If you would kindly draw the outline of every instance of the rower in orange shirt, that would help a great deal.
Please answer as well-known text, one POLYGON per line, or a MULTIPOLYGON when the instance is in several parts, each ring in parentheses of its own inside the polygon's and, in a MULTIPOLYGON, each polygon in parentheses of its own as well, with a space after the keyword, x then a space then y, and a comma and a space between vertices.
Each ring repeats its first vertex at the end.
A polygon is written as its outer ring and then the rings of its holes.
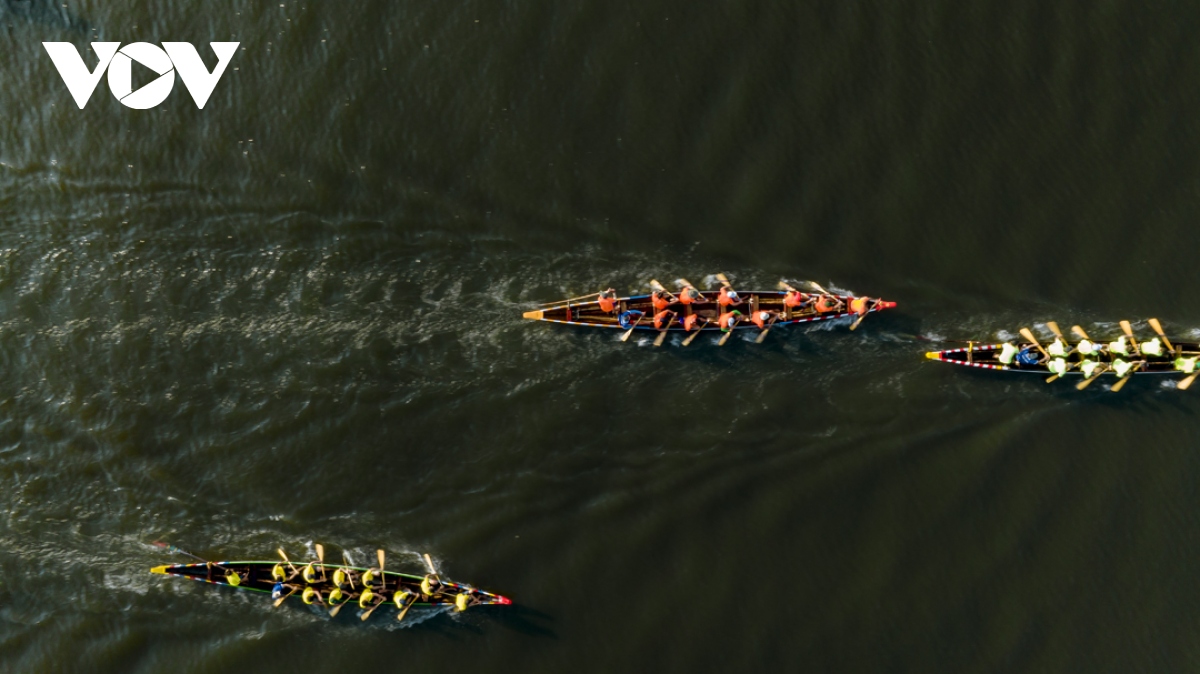
POLYGON ((654 308, 657 312, 661 312, 671 305, 680 300, 663 288, 652 293, 651 300, 654 308))
POLYGON ((598 303, 601 310, 606 313, 613 313, 617 307, 617 298, 615 289, 611 288, 600 292, 598 298, 598 303))

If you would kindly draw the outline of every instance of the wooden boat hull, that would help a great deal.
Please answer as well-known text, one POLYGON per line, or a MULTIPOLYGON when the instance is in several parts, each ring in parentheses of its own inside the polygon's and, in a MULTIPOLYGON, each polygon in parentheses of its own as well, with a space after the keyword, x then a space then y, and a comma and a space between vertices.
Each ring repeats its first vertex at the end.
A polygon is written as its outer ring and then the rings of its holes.
MULTIPOLYGON (((271 595, 275 584, 270 572, 278 562, 272 561, 222 561, 220 562, 168 565, 153 567, 151 573, 187 578, 201 582, 271 595), (235 572, 244 579, 235 587, 226 580, 226 570, 235 572)), ((512 603, 508 598, 481 590, 465 584, 442 580, 441 585, 446 589, 437 593, 426 601, 418 601, 414 606, 454 606, 456 594, 464 592, 470 595, 475 605, 508 605, 512 603)), ((388 571, 382 573, 386 581, 386 596, 389 600, 400 587, 419 594, 423 577, 388 571)), ((308 585, 319 591, 324 598, 333 587, 332 577, 336 568, 351 571, 357 576, 368 569, 343 565, 325 564, 325 581, 308 585)), ((288 599, 301 600, 300 592, 295 592, 288 599)), ((291 583, 297 585, 306 585, 301 579, 294 579, 291 583)))
MULTIPOLYGON (((556 323, 623 330, 634 326, 620 324, 618 316, 625 311, 644 312, 646 317, 634 329, 658 332, 651 322, 655 313, 650 294, 618 298, 618 312, 604 313, 596 300, 578 303, 567 302, 544 309, 524 312, 524 319, 556 323)), ((780 311, 780 317, 775 321, 774 326, 832 320, 858 315, 847 309, 854 296, 835 296, 846 304, 847 310, 835 312, 818 313, 810 308, 799 311, 786 310, 783 305, 784 291, 739 291, 745 300, 735 308, 747 316, 751 311, 780 311)), ((703 298, 690 305, 673 304, 670 308, 684 317, 691 312, 715 322, 721 312, 716 302, 718 291, 702 292, 703 298)), ((867 313, 876 312, 895 307, 897 303, 873 299, 867 313)), ((673 332, 687 332, 676 319, 666 330, 673 332)), ((760 329, 746 319, 733 329, 760 329)), ((705 324, 697 330, 720 333, 720 328, 713 324, 705 324)))
MULTIPOLYGON (((1045 364, 1028 365, 1020 364, 1015 358, 1012 364, 1001 363, 997 356, 1003 344, 976 344, 970 343, 969 347, 927 352, 926 358, 956 365, 984 369, 1032 373, 1044 375, 1053 374, 1045 364)), ((1118 356, 1129 363, 1145 362, 1144 366, 1134 372, 1134 374, 1183 374, 1175 369, 1174 362, 1178 352, 1190 357, 1200 354, 1200 344, 1192 343, 1179 343, 1172 341, 1172 345, 1176 347, 1177 352, 1164 352, 1164 356, 1138 356, 1131 351, 1130 356, 1118 356)), ((1069 368, 1064 376, 1083 376, 1077 367, 1083 358, 1076 352, 1067 357, 1069 368)), ((1106 353, 1098 357, 1089 358, 1104 365, 1113 362, 1112 355, 1106 353)), ((1036 349, 1031 343, 1013 343, 1021 350, 1032 350, 1036 353, 1036 349)))

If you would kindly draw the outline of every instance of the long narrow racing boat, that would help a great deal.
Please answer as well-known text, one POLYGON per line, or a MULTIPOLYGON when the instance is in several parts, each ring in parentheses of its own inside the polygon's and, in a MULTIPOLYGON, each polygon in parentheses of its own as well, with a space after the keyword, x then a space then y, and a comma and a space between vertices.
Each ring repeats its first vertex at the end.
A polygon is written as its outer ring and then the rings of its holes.
MULTIPOLYGON (((616 298, 616 309, 612 312, 603 311, 598 300, 579 302, 564 301, 542 309, 524 312, 524 319, 573 325, 626 330, 630 329, 659 332, 651 321, 656 312, 652 302, 652 295, 636 295, 616 298)), ((739 291, 743 303, 734 308, 747 315, 762 311, 771 312, 774 325, 782 325, 824 321, 857 316, 850 308, 856 297, 847 295, 828 295, 837 300, 838 310, 819 311, 815 303, 799 310, 784 306, 785 291, 739 291)), ((700 318, 692 331, 721 332, 716 322, 720 312, 717 302, 719 291, 700 291, 701 298, 689 305, 672 305, 679 315, 662 330, 685 332, 683 320, 694 314, 700 318)), ((897 303, 866 297, 866 313, 877 312, 895 307, 897 303)), ((761 329, 747 319, 736 325, 734 329, 761 329)))
POLYGON ((400 619, 411 606, 449 606, 461 611, 477 605, 511 605, 511 599, 464 584, 441 579, 428 561, 431 573, 424 576, 347 565, 327 564, 317 561, 301 565, 285 561, 221 561, 157 566, 151 569, 151 573, 186 578, 210 584, 226 586, 272 596, 277 606, 290 599, 329 608, 335 614, 344 605, 355 605, 366 611, 363 621, 377 608, 388 605, 393 608, 400 619))
POLYGON ((1109 343, 1092 342, 1078 325, 1071 329, 1081 338, 1075 345, 1068 342, 1052 321, 1047 324, 1055 339, 1044 347, 1027 327, 1021 329, 1022 341, 998 343, 984 342, 980 343, 968 342, 966 347, 926 352, 927 359, 973 368, 1049 375, 1048 383, 1065 376, 1084 377, 1077 387, 1082 389, 1095 379, 1108 373, 1118 379, 1112 388, 1115 392, 1134 374, 1172 374, 1185 375, 1177 387, 1182 390, 1188 388, 1200 372, 1200 344, 1191 342, 1175 342, 1166 337, 1157 319, 1148 319, 1157 336, 1139 344, 1128 321, 1120 321, 1125 335, 1109 343))

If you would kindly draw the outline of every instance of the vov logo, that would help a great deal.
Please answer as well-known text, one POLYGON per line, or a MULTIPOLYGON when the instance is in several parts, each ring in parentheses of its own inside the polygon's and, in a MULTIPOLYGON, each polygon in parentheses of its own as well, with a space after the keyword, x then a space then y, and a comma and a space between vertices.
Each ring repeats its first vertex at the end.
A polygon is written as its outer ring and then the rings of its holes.
POLYGON ((204 64, 195 47, 188 42, 163 42, 161 48, 151 43, 137 42, 121 47, 121 42, 92 42, 92 47, 99 59, 94 71, 89 71, 75 46, 68 42, 42 42, 79 109, 84 108, 107 69, 110 92, 122 104, 133 109, 150 109, 162 103, 172 93, 176 71, 199 109, 203 108, 239 46, 240 42, 211 42, 210 46, 219 61, 211 73, 204 64), (156 79, 136 90, 132 90, 132 61, 137 62, 159 74, 156 79))

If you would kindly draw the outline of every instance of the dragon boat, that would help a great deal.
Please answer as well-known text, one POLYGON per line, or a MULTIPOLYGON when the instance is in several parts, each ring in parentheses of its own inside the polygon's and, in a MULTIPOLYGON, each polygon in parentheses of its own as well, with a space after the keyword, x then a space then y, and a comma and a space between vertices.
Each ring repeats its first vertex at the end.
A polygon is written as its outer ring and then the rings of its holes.
MULTIPOLYGON (((669 307, 678 315, 661 329, 654 326, 652 320, 656 312, 652 300, 652 294, 615 297, 615 311, 604 311, 595 295, 549 303, 540 309, 524 312, 522 317, 529 320, 612 329, 662 332, 694 332, 717 333, 722 332, 716 321, 722 312, 717 301, 722 290, 697 291, 700 296, 690 304, 674 303, 669 307), (684 326, 684 319, 694 315, 700 319, 690 331, 684 326)), ((771 312, 771 325, 797 324, 856 317, 860 320, 867 314, 894 308, 897 303, 880 299, 830 293, 819 286, 819 296, 834 300, 839 309, 821 311, 815 302, 800 308, 785 306, 784 300, 788 292, 800 292, 781 282, 779 290, 754 290, 737 292, 742 302, 734 308, 746 316, 759 312, 771 312), (850 308, 858 298, 866 301, 866 311, 861 315, 850 308)), ((734 330, 762 330, 748 319, 735 325, 734 330)), ((652 280, 651 287, 660 290, 662 285, 652 280)), ((722 274, 718 276, 728 288, 728 282, 722 274)), ((683 288, 693 288, 692 284, 683 281, 683 288)), ((851 329, 857 328, 857 321, 851 329)))
POLYGON ((1023 340, 1014 343, 968 342, 966 347, 926 352, 927 359, 973 368, 1049 375, 1048 383, 1065 376, 1084 377, 1077 387, 1083 389, 1094 380, 1107 374, 1117 378, 1112 391, 1118 391, 1133 374, 1183 375, 1177 387, 1185 391, 1200 372, 1200 343, 1171 341, 1163 332, 1157 319, 1148 319, 1157 336, 1146 342, 1138 342, 1128 321, 1120 321, 1125 334, 1108 343, 1092 342, 1080 326, 1073 326, 1072 331, 1081 338, 1076 344, 1068 343, 1054 322, 1048 322, 1047 327, 1054 335, 1054 341, 1044 347, 1027 327, 1020 330, 1023 340))
MULTIPOLYGON (((379 550, 379 567, 367 568, 345 564, 328 564, 323 562, 324 550, 317 545, 319 559, 305 564, 292 564, 280 549, 283 563, 276 561, 212 561, 156 566, 150 573, 186 578, 204 583, 264 594, 274 599, 277 607, 289 599, 330 609, 333 616, 345 605, 355 605, 365 610, 361 619, 366 620, 375 609, 387 605, 395 609, 400 620, 411 606, 451 607, 459 611, 478 605, 512 605, 509 598, 468 585, 439 578, 427 554, 424 558, 431 573, 423 576, 383 570, 384 554, 379 550), (367 600, 363 600, 365 578, 370 587, 367 600)), ((169 547, 173 551, 199 559, 177 548, 169 547)))

